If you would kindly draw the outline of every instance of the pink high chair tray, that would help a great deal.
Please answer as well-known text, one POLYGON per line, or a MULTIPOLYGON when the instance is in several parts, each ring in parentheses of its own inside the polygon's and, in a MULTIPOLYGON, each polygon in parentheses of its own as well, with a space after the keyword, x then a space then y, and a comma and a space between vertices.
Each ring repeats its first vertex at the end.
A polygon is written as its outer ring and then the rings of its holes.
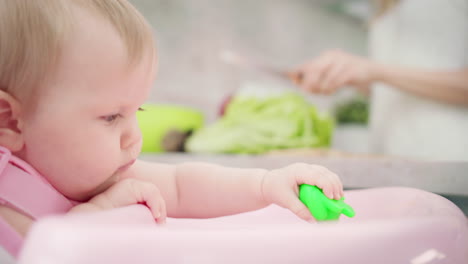
POLYGON ((339 222, 329 223, 309 224, 299 219, 287 210, 274 206, 248 213, 211 219, 168 219, 165 226, 156 226, 148 209, 143 206, 136 205, 105 212, 42 219, 35 224, 27 239, 19 258, 19 264, 48 263, 52 264, 97 263, 322 263, 410 263, 414 264, 433 263, 468 263, 468 228, 467 219, 458 207, 441 196, 420 190, 407 188, 377 188, 373 189, 349 191, 345 192, 346 202, 354 207, 357 216, 350 219, 342 216, 339 222))

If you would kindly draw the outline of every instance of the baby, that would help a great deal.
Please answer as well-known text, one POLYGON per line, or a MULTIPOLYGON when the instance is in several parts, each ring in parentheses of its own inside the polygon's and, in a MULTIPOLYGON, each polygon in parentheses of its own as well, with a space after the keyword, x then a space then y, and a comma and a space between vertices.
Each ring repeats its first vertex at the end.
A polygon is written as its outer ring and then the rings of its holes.
MULTIPOLYGON (((74 206, 65 212, 57 209, 54 213, 70 213, 105 210, 138 203, 145 204, 151 211, 157 223, 164 223, 167 216, 201 218, 221 216, 259 209, 273 203, 289 209, 303 220, 313 221, 313 217, 298 198, 298 185, 305 183, 320 187, 329 198, 338 199, 343 195, 342 184, 336 175, 320 165, 295 164, 277 170, 229 168, 207 163, 188 163, 177 165, 151 163, 137 160, 142 141, 135 114, 148 97, 157 69, 157 56, 151 28, 139 12, 125 0, 0 0, 0 145, 13 155, 11 159, 21 160, 31 166, 46 183, 74 206)), ((0 201, 0 219, 23 238, 36 217, 8 201, 0 201)), ((18 196, 35 196, 34 190, 25 194, 19 184, 14 187, 18 196)), ((53 206, 44 196, 33 197, 36 203, 53 206)), ((35 176, 31 173, 31 181, 35 176)))

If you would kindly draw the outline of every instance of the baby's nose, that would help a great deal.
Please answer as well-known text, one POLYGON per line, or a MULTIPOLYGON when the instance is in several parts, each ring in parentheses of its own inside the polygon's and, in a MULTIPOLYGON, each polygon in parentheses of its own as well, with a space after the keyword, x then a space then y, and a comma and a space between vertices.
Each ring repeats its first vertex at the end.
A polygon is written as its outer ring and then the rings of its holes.
POLYGON ((120 146, 121 144, 121 149, 127 150, 131 148, 135 148, 139 145, 141 145, 142 137, 141 132, 139 127, 137 124, 133 125, 127 130, 122 134, 121 139, 120 146))

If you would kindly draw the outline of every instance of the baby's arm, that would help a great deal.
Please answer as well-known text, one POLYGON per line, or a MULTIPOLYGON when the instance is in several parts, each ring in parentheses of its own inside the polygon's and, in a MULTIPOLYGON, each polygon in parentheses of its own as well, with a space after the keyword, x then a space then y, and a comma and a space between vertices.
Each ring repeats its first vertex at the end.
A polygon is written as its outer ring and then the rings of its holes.
POLYGON ((141 161, 137 161, 132 168, 133 177, 138 179, 152 182, 157 186, 165 200, 168 216, 175 217, 193 217, 200 218, 221 216, 259 209, 270 203, 263 199, 261 191, 262 180, 267 171, 262 169, 249 169, 231 168, 205 163, 185 163, 177 166, 164 164, 152 163, 141 161))
POLYGON ((133 177, 154 183, 159 189, 165 201, 168 215, 174 217, 213 217, 227 215, 259 209, 273 203, 289 209, 305 220, 313 220, 307 208, 298 198, 298 187, 301 183, 319 186, 329 198, 339 199, 343 195, 341 182, 338 176, 321 166, 305 164, 295 164, 279 169, 274 170, 230 168, 206 163, 187 163, 176 166, 138 161, 132 169, 133 177))
POLYGON ((302 184, 317 185, 329 198, 340 199, 343 194, 341 182, 338 176, 321 166, 305 164, 295 164, 279 169, 272 170, 231 168, 205 163, 187 163, 179 165, 170 165, 137 161, 126 173, 121 180, 102 193, 94 197, 87 203, 76 206, 72 211, 92 211, 109 209, 139 203, 143 203, 148 206, 157 222, 164 223, 167 215, 174 217, 207 218, 234 214, 258 209, 274 203, 290 210, 301 218, 308 221, 315 221, 307 208, 298 198, 298 186, 302 184))
POLYGON ((151 182, 128 178, 120 181, 113 185, 105 191, 95 196, 87 202, 77 205, 70 210, 70 213, 79 212, 90 212, 111 209, 134 204, 145 204, 150 210, 155 220, 159 223, 164 223, 166 219, 166 209, 164 200, 158 188, 151 182))

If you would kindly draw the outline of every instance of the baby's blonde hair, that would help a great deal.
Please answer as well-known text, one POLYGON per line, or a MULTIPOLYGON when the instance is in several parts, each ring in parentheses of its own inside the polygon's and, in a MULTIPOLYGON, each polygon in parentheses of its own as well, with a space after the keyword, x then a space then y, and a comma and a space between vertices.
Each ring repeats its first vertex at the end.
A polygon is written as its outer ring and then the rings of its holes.
POLYGON ((75 7, 82 8, 104 18, 117 30, 127 49, 129 63, 131 64, 142 60, 144 56, 155 56, 155 47, 151 28, 141 14, 126 0, 0 0, 0 89, 16 96, 30 95, 35 93, 35 88, 41 86, 54 69, 56 63, 61 54, 61 48, 65 37, 73 30, 74 18, 72 10, 75 7))

